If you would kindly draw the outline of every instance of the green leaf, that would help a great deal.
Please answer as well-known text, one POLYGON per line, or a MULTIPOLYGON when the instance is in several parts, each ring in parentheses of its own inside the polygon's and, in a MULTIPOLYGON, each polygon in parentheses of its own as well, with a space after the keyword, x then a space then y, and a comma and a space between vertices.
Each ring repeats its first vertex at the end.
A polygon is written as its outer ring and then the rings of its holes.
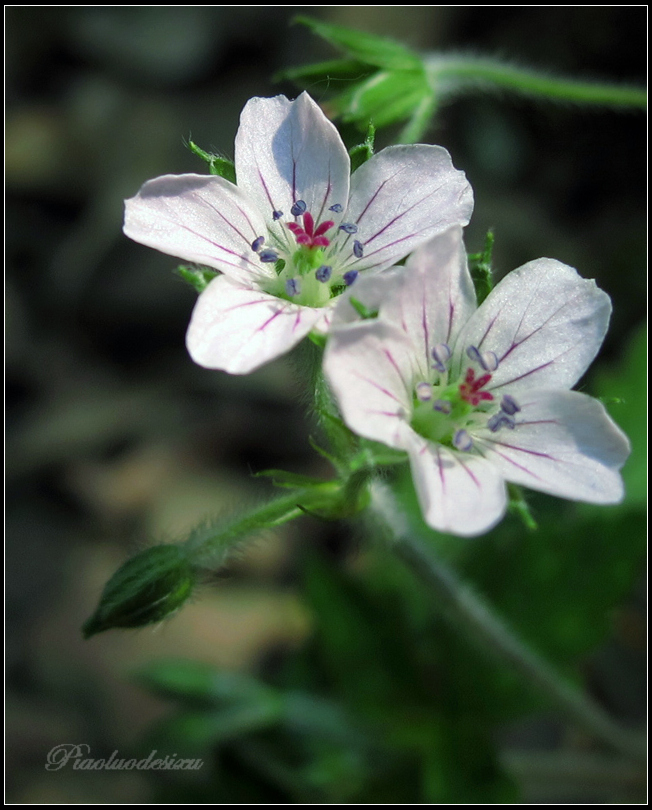
POLYGON ((323 22, 312 18, 297 16, 294 21, 308 26, 313 32, 337 47, 347 52, 356 60, 383 68, 395 70, 408 70, 420 67, 421 61, 418 55, 393 40, 370 34, 365 32, 323 22))
POLYGON ((209 164, 209 171, 211 175, 219 176, 235 184, 236 180, 235 166, 233 161, 218 155, 206 152, 193 142, 189 140, 188 145, 189 149, 203 160, 209 164))
POLYGON ((646 449, 647 445, 647 423, 648 419, 645 381, 647 377, 647 329, 643 325, 634 334, 621 361, 597 372, 594 378, 593 391, 602 399, 615 401, 609 408, 610 415, 629 437, 632 447, 632 452, 621 473, 625 484, 625 500, 621 508, 630 508, 635 507, 645 509, 648 494, 646 449))
POLYGON ((261 704, 276 700, 276 692, 250 676, 240 673, 222 671, 209 664, 185 660, 165 659, 149 663, 134 673, 134 679, 143 687, 154 694, 191 705, 202 704, 210 705, 214 707, 232 703, 261 704))
POLYGON ((334 102, 346 121, 352 121, 366 125, 370 119, 376 127, 387 126, 409 118, 425 97, 430 97, 432 93, 422 69, 398 72, 378 72, 364 81, 345 91, 334 102))
POLYGON ((192 593, 196 580, 195 572, 183 547, 169 544, 150 547, 124 563, 106 584, 95 612, 82 628, 85 638, 112 628, 136 628, 159 622, 181 607, 192 593))
POLYGON ((293 81, 302 86, 313 86, 316 82, 333 80, 340 81, 359 81, 372 73, 373 69, 359 61, 339 59, 322 62, 304 66, 291 68, 282 70, 273 77, 274 82, 286 80, 293 81))
POLYGON ((475 289, 478 307, 484 301, 491 291, 493 287, 493 268, 492 263, 493 249, 495 238, 493 230, 489 229, 486 235, 484 248, 482 252, 468 255, 469 264, 469 268, 475 289))
POLYGON ((211 268, 201 267, 195 267, 187 265, 179 265, 173 272, 193 287, 197 293, 201 293, 208 285, 219 273, 211 268))
POLYGON ((363 143, 353 147, 348 151, 351 159, 351 174, 370 158, 374 155, 375 129, 374 124, 369 123, 366 137, 363 143))

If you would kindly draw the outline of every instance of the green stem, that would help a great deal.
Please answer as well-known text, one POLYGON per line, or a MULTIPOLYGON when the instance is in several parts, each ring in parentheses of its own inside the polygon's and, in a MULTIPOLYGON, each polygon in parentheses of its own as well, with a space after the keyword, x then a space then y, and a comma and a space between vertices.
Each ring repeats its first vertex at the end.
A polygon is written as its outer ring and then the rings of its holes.
POLYGON ((432 122, 437 108, 437 99, 434 93, 425 96, 416 108, 409 121, 400 134, 396 143, 405 144, 415 144, 423 141, 424 136, 432 122))
POLYGON ((457 577, 456 573, 434 557, 432 550, 410 532, 405 517, 398 512, 392 494, 387 488, 376 485, 372 489, 372 509, 390 529, 394 538, 394 550, 415 575, 427 584, 443 607, 450 622, 458 629, 462 628, 477 642, 502 662, 521 674, 528 683, 546 695, 550 701, 570 719, 582 726, 611 747, 633 758, 646 759, 646 742, 643 737, 621 726, 588 697, 582 694, 566 681, 541 657, 516 636, 502 619, 492 612, 489 606, 457 577))
POLYGON ((524 95, 560 101, 619 108, 628 107, 647 109, 647 94, 645 89, 625 85, 607 84, 548 76, 528 68, 523 68, 484 58, 433 55, 424 59, 427 73, 432 84, 439 88, 440 95, 458 95, 462 92, 492 85, 524 95))
POLYGON ((314 488, 294 491, 290 494, 279 497, 219 528, 212 526, 203 527, 193 532, 185 544, 193 564, 202 567, 215 569, 221 566, 232 552, 253 535, 262 530, 279 526, 303 515, 305 511, 317 511, 333 499, 329 494, 338 484, 325 484, 323 490, 314 488))

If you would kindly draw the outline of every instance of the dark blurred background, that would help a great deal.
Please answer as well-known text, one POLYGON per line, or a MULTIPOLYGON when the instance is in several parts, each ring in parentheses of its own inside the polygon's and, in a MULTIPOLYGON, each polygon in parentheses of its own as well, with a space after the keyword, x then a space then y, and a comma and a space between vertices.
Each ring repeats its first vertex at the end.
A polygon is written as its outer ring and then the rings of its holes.
MULTIPOLYGON (((232 567, 221 587, 209 588, 180 615, 156 630, 112 632, 83 643, 79 628, 94 606, 104 582, 128 554, 148 541, 180 538, 201 519, 268 491, 249 474, 273 466, 310 474, 327 473, 310 447, 300 388, 291 356, 242 378, 196 368, 184 350, 184 333, 196 295, 171 273, 175 260, 130 242, 121 233, 122 201, 158 174, 205 170, 183 145, 187 139, 231 157, 240 110, 251 95, 297 94, 294 87, 270 82, 276 71, 334 55, 328 47, 291 19, 300 13, 394 37, 419 50, 457 50, 492 55, 568 75, 641 84, 646 80, 646 7, 182 7, 11 7, 6 7, 7 465, 7 714, 9 799, 16 803, 148 802, 153 797, 148 779, 137 773, 49 774, 43 770, 47 751, 61 742, 86 742, 99 751, 128 747, 167 707, 130 683, 129 671, 159 655, 187 656, 235 670, 253 670, 269 650, 301 645, 311 623, 292 578, 294 549, 307 540, 340 555, 351 544, 344 528, 294 523, 258 544, 232 567)), ((617 368, 627 343, 644 316, 646 291, 646 116, 541 104, 495 95, 462 99, 441 111, 430 139, 447 147, 476 190, 476 211, 466 239, 470 250, 480 250, 487 227, 494 227, 499 273, 543 255, 558 258, 596 281, 614 300, 614 314, 602 361, 617 368)), ((645 646, 641 612, 633 612, 628 628, 635 660, 645 646)), ((620 701, 634 718, 640 710, 635 684, 625 683, 620 701)), ((319 102, 329 89, 318 85, 310 90, 319 102)), ((617 667, 612 679, 636 678, 617 667)))

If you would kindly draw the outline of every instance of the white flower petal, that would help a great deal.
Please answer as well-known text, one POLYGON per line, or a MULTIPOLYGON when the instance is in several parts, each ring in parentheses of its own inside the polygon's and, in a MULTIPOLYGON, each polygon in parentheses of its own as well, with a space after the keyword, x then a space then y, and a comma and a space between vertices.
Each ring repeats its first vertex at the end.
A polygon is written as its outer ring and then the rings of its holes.
POLYGON ((596 355, 606 334, 611 308, 610 299, 593 281, 581 278, 575 269, 552 259, 543 258, 531 262, 507 275, 490 294, 470 320, 459 336, 451 368, 461 373, 466 362, 465 349, 472 344, 482 351, 492 351, 497 355, 499 366, 486 390, 501 395, 501 388, 513 395, 537 387, 569 388, 577 382, 596 355))
POLYGON ((126 201, 124 233, 135 241, 176 257, 218 269, 233 278, 242 280, 273 275, 273 271, 261 263, 250 245, 256 237, 267 233, 265 222, 244 193, 235 186, 222 178, 202 175, 187 174, 162 176, 145 183, 136 196, 126 201))
POLYGON ((437 444, 432 443, 413 433, 411 446, 408 450, 413 479, 425 521, 436 530, 463 536, 474 536, 490 530, 504 515, 506 508, 506 488, 502 477, 496 468, 487 460, 471 453, 459 453, 437 444))
POLYGON ((286 221, 293 221, 289 211, 295 201, 303 200, 316 221, 330 219, 339 222, 342 217, 327 210, 331 205, 339 204, 346 208, 349 188, 350 159, 338 131, 305 91, 293 102, 282 96, 271 98, 252 98, 243 109, 235 142, 235 161, 238 186, 250 196, 273 228, 272 214, 274 210, 284 211, 286 221))
POLYGON ((346 265, 356 269, 385 268, 404 257, 423 242, 455 225, 466 225, 470 218, 473 206, 472 190, 463 172, 454 169, 449 153, 443 147, 424 145, 388 147, 375 155, 354 172, 351 179, 351 195, 345 221, 358 225, 358 232, 347 238, 352 250, 354 238, 361 242, 364 252, 363 257, 358 259, 352 256, 346 265))
POLYGON ((367 438, 380 441, 399 450, 405 447, 405 431, 411 432, 409 424, 413 402, 413 382, 414 366, 412 347, 407 337, 393 326, 373 321, 364 321, 331 331, 324 359, 324 371, 340 406, 345 421, 354 431, 367 438))
POLYGON ((322 314, 321 310, 296 305, 254 288, 243 286, 221 275, 212 281, 200 296, 194 308, 186 339, 187 348, 193 360, 206 368, 222 370, 234 374, 248 373, 288 351, 309 333, 322 314))
POLYGON ((398 291, 381 305, 381 316, 398 324, 410 336, 424 371, 428 371, 432 364, 431 350, 438 344, 453 346, 457 334, 476 309, 476 296, 467 264, 467 255, 462 239, 462 231, 459 226, 455 226, 417 249, 408 260, 401 278, 401 285, 398 291))
POLYGON ((332 322, 334 326, 340 326, 361 321, 361 316, 351 303, 351 297, 372 312, 380 312, 381 303, 385 307, 397 294, 405 269, 404 267, 392 267, 378 273, 371 271, 357 278, 353 286, 337 298, 337 304, 333 313, 332 322))
POLYGON ((517 425, 514 430, 502 429, 495 434, 487 430, 474 432, 474 441, 507 480, 560 497, 595 503, 617 503, 623 498, 623 482, 618 472, 629 454, 630 448, 627 438, 611 419, 600 402, 579 392, 567 391, 531 390, 517 399, 522 410, 514 417, 517 425))

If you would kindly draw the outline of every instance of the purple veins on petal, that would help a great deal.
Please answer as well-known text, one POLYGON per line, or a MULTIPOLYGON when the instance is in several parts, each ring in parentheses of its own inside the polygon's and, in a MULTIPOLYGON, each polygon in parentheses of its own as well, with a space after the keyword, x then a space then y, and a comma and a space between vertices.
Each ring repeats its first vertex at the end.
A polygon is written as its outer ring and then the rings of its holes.
POLYGON ((363 258, 364 249, 363 245, 359 240, 355 240, 353 246, 353 252, 356 258, 363 258))
POLYGON ((467 452, 471 450, 473 446, 473 442, 470 436, 466 430, 460 429, 453 435, 453 444, 455 448, 463 452, 467 452))
POLYGON ((511 416, 520 411, 521 409, 517 402, 511 395, 505 394, 501 401, 501 405, 502 411, 511 416))
POLYGON ((299 294, 301 289, 301 283, 299 278, 286 279, 285 288, 287 295, 291 296, 295 296, 299 294))
POLYGON ((332 273, 332 267, 327 265, 321 265, 316 271, 315 275, 317 280, 325 284, 330 278, 332 273))
POLYGON ((343 274, 343 281, 347 286, 351 286, 355 281, 358 275, 358 270, 350 270, 343 274))
POLYGON ((267 249, 269 250, 264 250, 259 253, 259 257, 262 263, 274 263, 279 259, 278 255, 275 251, 267 249))
POLYGON ((430 384, 424 381, 417 384, 416 387, 416 396, 419 400, 424 402, 429 401, 432 397, 432 388, 430 384))
POLYGON ((302 200, 297 200, 291 208, 291 214, 296 217, 304 214, 307 209, 306 203, 302 200))
POLYGON ((284 215, 283 211, 279 210, 274 210, 272 214, 272 217, 274 221, 276 221, 280 219, 284 215))
POLYGON ((452 410, 452 406, 451 402, 441 399, 437 399, 433 405, 433 409, 444 414, 450 414, 452 410))
POLYGON ((341 204, 337 203, 329 207, 329 210, 334 212, 335 213, 340 213, 343 211, 343 207, 341 204))
POLYGON ((251 247, 253 251, 258 252, 261 248, 265 241, 265 239, 263 236, 259 236, 251 243, 251 247))
POLYGON ((358 226, 353 223, 343 223, 339 226, 339 230, 341 230, 348 234, 355 234, 358 230, 358 226))

